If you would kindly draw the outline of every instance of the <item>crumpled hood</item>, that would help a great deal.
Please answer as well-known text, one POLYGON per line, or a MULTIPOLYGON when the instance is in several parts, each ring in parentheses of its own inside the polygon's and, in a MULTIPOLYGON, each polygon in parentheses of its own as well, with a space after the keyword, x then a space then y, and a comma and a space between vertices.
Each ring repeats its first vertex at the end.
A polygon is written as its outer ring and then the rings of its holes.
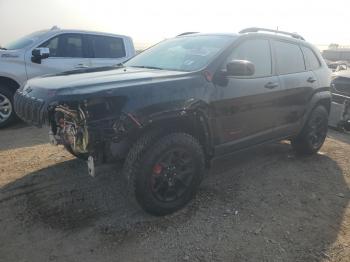
POLYGON ((96 68, 77 70, 51 75, 46 75, 29 80, 24 88, 24 93, 28 90, 34 94, 32 95, 37 95, 44 90, 58 94, 64 94, 68 92, 71 94, 81 94, 101 91, 104 90, 143 84, 148 84, 154 81, 166 81, 174 77, 179 78, 182 74, 184 77, 190 73, 185 72, 162 70, 131 67, 107 67, 103 68, 96 68))

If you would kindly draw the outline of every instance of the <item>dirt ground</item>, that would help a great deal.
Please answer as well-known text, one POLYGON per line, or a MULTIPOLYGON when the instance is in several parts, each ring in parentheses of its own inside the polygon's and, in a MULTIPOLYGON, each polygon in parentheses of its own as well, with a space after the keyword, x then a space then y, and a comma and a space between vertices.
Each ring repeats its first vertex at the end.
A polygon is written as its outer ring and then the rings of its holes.
POLYGON ((0 262, 49 261, 100 261, 312 261, 350 261, 350 136, 331 131, 319 155, 301 158, 294 155, 288 143, 283 142, 260 147, 217 161, 203 183, 195 200, 180 212, 166 217, 153 217, 145 213, 125 196, 117 168, 111 168, 96 178, 88 177, 85 163, 72 157, 61 148, 47 144, 47 131, 21 125, 0 131, 0 262))

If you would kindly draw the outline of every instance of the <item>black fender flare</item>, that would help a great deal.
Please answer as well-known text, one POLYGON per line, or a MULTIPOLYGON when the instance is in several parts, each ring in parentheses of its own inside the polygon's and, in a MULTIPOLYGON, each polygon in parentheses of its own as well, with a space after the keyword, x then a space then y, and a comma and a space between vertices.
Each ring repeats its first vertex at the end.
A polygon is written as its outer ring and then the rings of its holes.
POLYGON ((329 113, 330 111, 330 109, 332 97, 331 92, 328 90, 324 90, 322 91, 321 91, 314 93, 309 101, 308 105, 302 119, 302 128, 304 127, 312 111, 317 105, 321 104, 325 106, 327 109, 329 113))
POLYGON ((182 108, 171 108, 167 110, 160 112, 151 113, 141 118, 138 117, 137 114, 129 113, 128 115, 133 116, 135 121, 139 122, 139 128, 141 131, 150 128, 153 126, 161 125, 162 123, 166 123, 175 124, 180 122, 183 123, 189 123, 192 128, 195 128, 194 132, 199 132, 200 136, 201 136, 200 141, 204 149, 207 154, 211 154, 213 149, 212 138, 212 132, 210 127, 209 118, 209 105, 203 101, 199 100, 184 104, 182 108))

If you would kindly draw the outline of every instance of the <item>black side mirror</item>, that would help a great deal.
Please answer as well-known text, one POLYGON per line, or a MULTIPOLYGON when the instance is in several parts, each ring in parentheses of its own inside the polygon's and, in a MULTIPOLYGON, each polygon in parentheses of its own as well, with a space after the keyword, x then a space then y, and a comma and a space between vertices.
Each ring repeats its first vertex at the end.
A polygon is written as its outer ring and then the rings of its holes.
POLYGON ((45 48, 39 47, 41 48, 37 48, 33 49, 32 54, 32 56, 31 61, 35 63, 41 64, 41 60, 44 59, 48 58, 50 54, 50 52, 49 48, 45 48))
POLYGON ((226 74, 230 76, 250 76, 254 75, 255 71, 255 67, 253 63, 249 61, 245 60, 233 60, 226 65, 226 74))

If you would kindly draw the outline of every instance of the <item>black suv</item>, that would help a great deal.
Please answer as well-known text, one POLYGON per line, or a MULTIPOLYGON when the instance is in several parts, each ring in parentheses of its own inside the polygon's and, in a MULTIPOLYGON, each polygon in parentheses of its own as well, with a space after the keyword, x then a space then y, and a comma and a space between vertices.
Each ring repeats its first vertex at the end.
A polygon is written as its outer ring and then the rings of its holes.
POLYGON ((123 162, 123 175, 133 186, 137 201, 146 211, 156 215, 164 215, 178 210, 192 198, 213 158, 270 141, 289 139, 296 152, 309 155, 318 151, 326 137, 331 98, 330 89, 331 73, 318 51, 297 34, 258 28, 248 28, 237 34, 211 34, 189 33, 159 43, 121 65, 106 68, 79 70, 32 79, 15 96, 15 111, 25 121, 38 126, 46 124, 51 127, 50 138, 53 143, 64 145, 67 150, 77 157, 87 160, 90 174, 94 175, 95 165, 107 162, 123 162))

